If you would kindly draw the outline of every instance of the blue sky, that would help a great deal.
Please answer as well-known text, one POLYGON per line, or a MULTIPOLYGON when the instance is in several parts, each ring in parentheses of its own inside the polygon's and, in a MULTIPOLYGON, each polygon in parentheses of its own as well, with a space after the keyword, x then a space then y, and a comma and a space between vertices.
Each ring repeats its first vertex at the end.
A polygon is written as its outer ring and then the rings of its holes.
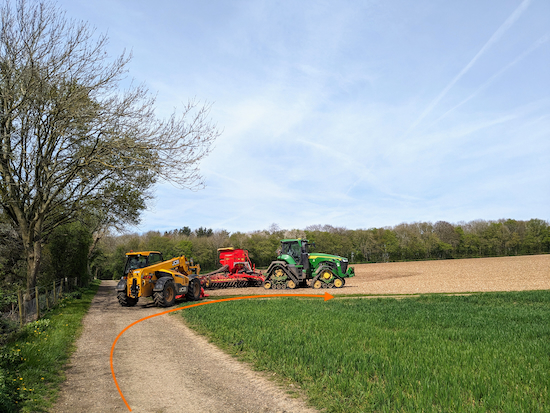
POLYGON ((143 215, 142 224, 130 231, 168 230, 185 226, 247 232, 269 228, 274 223, 285 230, 323 223, 352 229, 391 226, 404 222, 445 220, 454 223, 479 219, 550 219, 550 2, 546 0, 402 1, 220 1, 64 0, 57 2, 72 19, 85 20, 110 37, 109 52, 116 56, 125 49, 133 52, 128 74, 157 94, 157 115, 165 117, 192 97, 213 103, 211 117, 224 130, 211 154, 200 164, 207 187, 199 192, 184 191, 165 183, 156 186, 156 199, 143 215))

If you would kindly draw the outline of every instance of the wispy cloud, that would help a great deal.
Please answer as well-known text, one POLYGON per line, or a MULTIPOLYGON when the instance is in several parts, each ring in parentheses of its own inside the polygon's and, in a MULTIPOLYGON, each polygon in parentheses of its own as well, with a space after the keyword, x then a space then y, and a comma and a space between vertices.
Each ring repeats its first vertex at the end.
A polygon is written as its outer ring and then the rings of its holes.
POLYGON ((490 38, 473 58, 443 90, 428 106, 416 121, 412 124, 407 132, 407 135, 418 126, 423 119, 427 116, 449 91, 475 64, 494 44, 500 40, 505 33, 520 17, 530 4, 531 0, 524 0, 506 20, 493 34, 490 38))
POLYGON ((550 33, 548 33, 539 39, 530 47, 522 53, 516 58, 511 62, 492 76, 476 90, 476 91, 449 110, 442 115, 426 128, 430 128, 433 126, 452 112, 466 103, 478 95, 492 84, 504 73, 509 69, 521 61, 531 53, 550 40, 550 33))
POLYGON ((168 113, 192 96, 214 103, 211 117, 225 130, 211 154, 200 163, 208 187, 200 192, 179 191, 166 184, 158 185, 155 205, 146 213, 140 230, 162 230, 185 226, 245 231, 267 228, 274 221, 284 228, 303 228, 313 223, 355 228, 390 225, 421 220, 449 220, 492 219, 507 216, 517 219, 536 217, 547 219, 550 193, 539 190, 550 184, 547 157, 550 139, 550 79, 547 72, 550 17, 550 2, 533 0, 445 2, 392 0, 363 2, 330 0, 293 2, 227 2, 216 0, 207 3, 160 0, 156 3, 97 0, 104 8, 92 8, 89 2, 58 0, 73 18, 88 20, 101 31, 110 30, 114 56, 124 48, 135 51, 129 75, 158 91, 158 114, 168 113), (451 73, 422 104, 416 97, 424 93, 423 86, 440 78, 442 66, 451 73), (465 60, 456 61, 457 50, 467 53, 465 60), (155 30, 140 30, 144 23, 155 30))

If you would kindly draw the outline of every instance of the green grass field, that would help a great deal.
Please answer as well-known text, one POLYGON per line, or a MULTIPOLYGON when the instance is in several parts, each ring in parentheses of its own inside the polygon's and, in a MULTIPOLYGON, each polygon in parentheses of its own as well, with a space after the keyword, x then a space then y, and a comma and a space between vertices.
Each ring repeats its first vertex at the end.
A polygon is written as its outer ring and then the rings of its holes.
POLYGON ((312 405, 330 412, 420 412, 550 412, 550 291, 493 293, 459 296, 427 295, 416 298, 390 299, 337 298, 327 302, 313 299, 279 298, 225 302, 188 309, 180 312, 189 325, 229 352, 250 363, 257 369, 274 372, 280 381, 304 394, 312 405))
POLYGON ((99 282, 95 282, 87 289, 82 291, 82 297, 78 299, 69 296, 63 299, 57 306, 38 321, 26 325, 0 352, 0 412, 42 412, 51 407, 51 403, 57 393, 59 385, 65 378, 63 372, 64 366, 74 349, 74 343, 80 332, 82 319, 89 309, 90 304, 98 289, 99 282))

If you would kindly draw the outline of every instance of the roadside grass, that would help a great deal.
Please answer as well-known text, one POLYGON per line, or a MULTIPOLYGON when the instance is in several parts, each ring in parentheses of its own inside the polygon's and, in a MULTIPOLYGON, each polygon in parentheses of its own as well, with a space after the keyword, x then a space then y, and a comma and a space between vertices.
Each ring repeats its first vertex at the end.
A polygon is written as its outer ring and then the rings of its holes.
POLYGON ((64 366, 75 348, 74 344, 81 331, 81 321, 88 310, 91 302, 98 289, 100 282, 95 280, 88 288, 76 293, 72 293, 63 298, 57 306, 38 321, 28 324, 8 342, 0 351, 0 412, 37 412, 48 411, 58 391, 59 384, 65 379, 64 372, 64 366), (75 298, 81 294, 81 299, 75 298))
POLYGON ((282 383, 305 395, 311 405, 329 412, 395 412, 476 412, 487 411, 510 412, 550 412, 550 291, 526 291, 528 292, 487 293, 464 296, 427 295, 407 298, 334 299, 327 302, 313 299, 281 298, 236 301, 196 307, 181 312, 187 324, 227 351, 261 370, 268 371, 282 383))

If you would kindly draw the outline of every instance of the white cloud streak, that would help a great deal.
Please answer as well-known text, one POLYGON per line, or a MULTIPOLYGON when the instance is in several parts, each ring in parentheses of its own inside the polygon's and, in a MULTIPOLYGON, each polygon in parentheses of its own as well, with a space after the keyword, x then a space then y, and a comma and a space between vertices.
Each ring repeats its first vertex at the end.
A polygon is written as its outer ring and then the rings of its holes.
POLYGON ((431 127, 449 114, 469 101, 475 97, 480 93, 486 89, 505 72, 513 66, 517 64, 531 53, 544 44, 550 40, 550 32, 540 38, 534 44, 515 59, 507 65, 492 76, 484 83, 473 93, 465 99, 446 112, 427 127, 429 128, 431 127))
POLYGON ((495 32, 474 57, 443 90, 429 105, 415 122, 410 127, 406 134, 407 135, 418 126, 422 120, 426 117, 457 82, 470 70, 479 59, 484 54, 490 49, 492 45, 499 41, 505 33, 520 17, 530 4, 531 0, 524 0, 518 7, 495 32))

